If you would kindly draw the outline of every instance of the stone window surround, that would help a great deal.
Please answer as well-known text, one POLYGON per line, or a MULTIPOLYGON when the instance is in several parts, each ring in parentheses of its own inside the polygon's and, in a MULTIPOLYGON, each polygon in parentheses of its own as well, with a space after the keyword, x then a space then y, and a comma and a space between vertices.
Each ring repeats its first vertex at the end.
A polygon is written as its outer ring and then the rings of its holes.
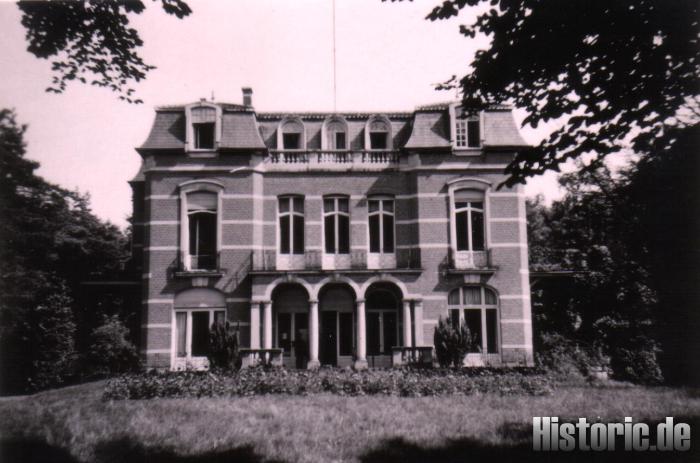
POLYGON ((189 223, 187 202, 188 200, 188 194, 196 192, 209 192, 217 194, 217 239, 216 248, 217 254, 220 253, 222 246, 222 197, 224 190, 223 184, 213 180, 200 179, 188 181, 179 185, 180 207, 180 247, 181 261, 186 271, 191 270, 191 266, 189 248, 189 223))

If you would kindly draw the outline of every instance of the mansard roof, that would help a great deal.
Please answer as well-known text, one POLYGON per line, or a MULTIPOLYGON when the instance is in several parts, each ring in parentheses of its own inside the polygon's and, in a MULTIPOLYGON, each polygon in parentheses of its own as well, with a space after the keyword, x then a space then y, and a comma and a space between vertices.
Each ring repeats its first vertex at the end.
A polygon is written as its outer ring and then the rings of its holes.
MULTIPOLYGON (((410 112, 257 112, 250 106, 229 103, 205 102, 221 107, 221 137, 219 148, 242 150, 246 149, 259 150, 276 148, 276 132, 280 121, 287 117, 296 117, 303 121, 306 133, 307 149, 321 149, 321 132, 324 121, 334 116, 342 116, 348 124, 348 149, 363 149, 365 124, 372 116, 381 115, 390 121, 394 147, 410 149, 444 149, 452 147, 450 109, 454 102, 447 102, 421 106, 410 112)), ((186 132, 186 120, 185 109, 188 105, 157 106, 154 121, 147 139, 139 149, 144 150, 185 150, 186 132)), ((503 106, 494 106, 482 112, 483 148, 514 148, 529 146, 520 135, 510 108, 503 106)))

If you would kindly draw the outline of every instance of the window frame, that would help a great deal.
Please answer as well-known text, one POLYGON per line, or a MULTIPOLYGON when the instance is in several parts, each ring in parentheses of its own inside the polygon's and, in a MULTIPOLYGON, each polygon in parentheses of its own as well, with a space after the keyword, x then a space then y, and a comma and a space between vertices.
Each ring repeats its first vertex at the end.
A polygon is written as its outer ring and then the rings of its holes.
POLYGON ((350 149, 349 144, 350 142, 348 134, 348 125, 346 119, 336 114, 325 119, 322 125, 321 136, 321 146, 322 150, 335 151, 347 151, 350 149), (337 134, 343 133, 345 138, 345 145, 342 149, 337 147, 337 134), (331 130, 331 125, 335 123, 341 124, 343 127, 343 131, 331 130))
POLYGON ((297 117, 286 116, 279 122, 277 129, 277 150, 282 151, 302 151, 306 150, 307 141, 305 125, 301 118, 297 117), (299 133, 299 144, 298 148, 284 148, 284 133, 299 133), (285 126, 289 124, 297 124, 301 127, 299 131, 291 132, 285 132, 285 126))
POLYGON ((367 121, 364 128, 365 136, 365 150, 370 151, 391 151, 394 149, 393 144, 393 137, 391 121, 384 115, 372 115, 367 121), (383 148, 373 148, 371 141, 371 133, 386 133, 386 146, 383 148), (371 130, 371 124, 376 121, 380 121, 384 123, 386 127, 386 131, 379 132, 371 130))
POLYGON ((216 156, 213 152, 217 151, 221 143, 222 125, 222 108, 216 104, 204 101, 202 101, 185 106, 185 121, 186 125, 185 142, 185 151, 189 153, 194 153, 194 156, 205 157, 216 156), (195 125, 204 124, 210 124, 214 123, 213 140, 213 145, 210 147, 198 147, 197 134, 195 129, 195 125), (194 121, 193 111, 201 108, 209 108, 214 110, 214 121, 194 121))
MULTIPOLYGON (((466 203, 467 207, 457 207, 457 200, 455 197, 453 208, 453 218, 455 230, 455 248, 457 252, 463 252, 486 251, 485 235, 482 239, 483 249, 474 249, 474 238, 475 228, 473 224, 473 214, 474 212, 482 214, 482 234, 485 234, 485 198, 480 201, 459 201, 466 203), (457 229, 457 215, 461 213, 466 213, 467 223, 467 249, 459 249, 460 235, 462 231, 457 229), (473 205, 478 202, 482 202, 482 207, 478 208, 473 205)), ((460 192, 464 190, 456 190, 460 192)))
POLYGON ((462 116, 461 103, 455 103, 449 106, 451 133, 451 141, 453 149, 457 152, 462 152, 457 155, 480 155, 484 136, 483 110, 474 115, 468 116, 462 116), (478 128, 478 138, 475 143, 471 140, 469 124, 476 123, 478 128))
POLYGON ((305 203, 305 199, 303 195, 291 195, 282 195, 278 196, 277 207, 277 253, 280 255, 304 255, 306 248, 306 225, 305 214, 306 208, 305 203), (295 245, 295 231, 294 217, 301 217, 302 221, 302 247, 301 252, 296 252, 295 245), (289 238, 289 252, 283 252, 282 241, 283 234, 281 221, 283 217, 289 217, 288 227, 289 226, 288 236, 289 238), (301 200, 302 212, 299 212, 294 209, 294 204, 295 200, 301 200), (288 201, 289 209, 285 212, 281 212, 281 201, 288 201))
POLYGON ((195 272, 218 271, 218 257, 221 251, 222 233, 222 196, 224 188, 221 183, 211 180, 194 180, 183 183, 179 186, 180 200, 180 243, 179 250, 182 269, 187 272, 195 272), (216 252, 216 268, 212 269, 196 269, 192 268, 190 248, 190 221, 189 223, 190 212, 188 206, 188 196, 193 193, 201 192, 212 193, 216 195, 216 207, 216 244, 215 248, 216 252))
POLYGON ((481 178, 471 177, 461 177, 447 182, 448 196, 449 205, 448 205, 450 228, 450 249, 455 257, 460 253, 487 252, 490 248, 489 218, 490 216, 490 203, 491 183, 481 178), (457 235, 455 205, 455 196, 457 192, 462 190, 472 190, 480 193, 483 197, 483 219, 484 251, 457 251, 457 235))
POLYGON ((201 360, 207 358, 206 356, 192 356, 192 350, 193 324, 192 319, 194 313, 199 313, 206 312, 209 314, 208 321, 208 329, 210 329, 216 319, 216 312, 223 312, 224 316, 223 318, 224 322, 228 320, 226 307, 209 307, 203 308, 175 307, 173 310, 173 328, 172 355, 173 359, 184 359, 185 362, 190 362, 194 360, 201 360), (177 321, 177 313, 186 313, 185 324, 185 355, 180 355, 179 348, 179 341, 177 321))
POLYGON ((377 195, 367 197, 367 227, 368 233, 367 250, 368 254, 383 255, 394 255, 396 252, 396 202, 394 197, 389 195, 377 195), (376 252, 371 250, 372 234, 370 223, 371 216, 379 216, 379 251, 376 252), (391 229, 392 237, 392 251, 385 251, 386 247, 384 230, 386 225, 385 215, 392 217, 392 225, 391 229), (370 213, 370 201, 378 201, 379 205, 378 210, 370 213), (392 209, 390 213, 385 210, 385 202, 392 202, 392 209))
POLYGON ((350 197, 346 195, 326 195, 322 197, 321 206, 323 229, 323 251, 324 255, 350 255, 351 251, 351 232, 350 197), (347 253, 343 253, 339 252, 341 239, 340 234, 339 220, 340 216, 346 216, 348 221, 347 253), (334 252, 327 252, 326 233, 326 218, 333 215, 334 227, 334 252), (325 207, 325 200, 333 199, 334 208, 331 212, 326 212, 325 207), (344 212, 340 210, 339 203, 340 199, 347 201, 348 211, 344 212))
POLYGON ((467 310, 479 310, 480 314, 480 327, 481 333, 480 352, 470 352, 467 354, 494 355, 499 355, 501 352, 500 313, 500 307, 498 293, 491 288, 483 285, 464 285, 453 289, 447 294, 447 300, 448 320, 453 320, 453 311, 458 311, 459 327, 464 326, 465 322, 465 314, 467 310), (489 310, 495 310, 495 339, 493 343, 495 347, 495 352, 488 352, 489 338, 489 334, 487 316, 489 310), (480 303, 466 303, 464 293, 465 288, 479 288, 480 292, 480 303), (459 304, 450 304, 450 296, 453 292, 458 292, 459 304), (486 293, 487 291, 491 293, 495 300, 494 304, 487 304, 486 293))

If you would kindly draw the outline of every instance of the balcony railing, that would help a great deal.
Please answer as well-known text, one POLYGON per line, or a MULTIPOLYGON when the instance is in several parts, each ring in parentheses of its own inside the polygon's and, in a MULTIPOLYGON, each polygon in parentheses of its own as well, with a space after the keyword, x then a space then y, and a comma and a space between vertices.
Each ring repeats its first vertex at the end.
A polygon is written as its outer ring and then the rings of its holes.
POLYGON ((220 253, 218 252, 214 254, 187 255, 183 253, 179 253, 178 264, 174 271, 179 274, 193 274, 218 273, 222 272, 220 264, 220 253))
POLYGON ((468 270, 489 269, 493 268, 491 256, 491 250, 471 251, 456 251, 453 249, 449 249, 449 268, 456 270, 468 270))
POLYGON ((321 151, 311 150, 270 150, 263 159, 266 170, 282 171, 331 170, 345 171, 350 170, 381 170, 399 167, 400 158, 399 152, 394 150, 370 150, 360 151, 338 150, 325 150, 321 151))
MULTIPOLYGON (((279 255, 275 249, 252 251, 251 258, 251 267, 253 271, 285 271, 304 270, 308 271, 323 270, 381 270, 377 268, 369 268, 366 251, 353 249, 349 254, 325 254, 320 250, 308 250, 303 254, 279 255)), ((410 248, 408 249, 397 249, 396 254, 395 265, 391 268, 383 267, 380 269, 392 270, 403 270, 420 269, 420 249, 410 248)))

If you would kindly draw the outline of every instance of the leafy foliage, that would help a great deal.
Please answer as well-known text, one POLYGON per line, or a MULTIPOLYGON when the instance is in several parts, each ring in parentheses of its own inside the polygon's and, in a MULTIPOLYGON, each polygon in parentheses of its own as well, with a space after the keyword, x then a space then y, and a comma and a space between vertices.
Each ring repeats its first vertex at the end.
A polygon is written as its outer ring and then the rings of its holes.
POLYGON ((470 395, 480 393, 493 392, 505 395, 542 395, 550 393, 553 387, 549 378, 530 368, 493 369, 485 368, 459 370, 401 369, 385 370, 375 369, 358 371, 324 368, 316 371, 255 368, 247 368, 236 373, 220 374, 209 372, 155 372, 123 376, 110 380, 103 395, 106 400, 196 397, 224 397, 275 394, 286 394, 303 395, 325 393, 347 396, 378 395, 388 395, 412 397, 458 394, 470 395))
MULTIPOLYGON (((669 147, 677 140, 678 132, 670 129, 688 127, 698 123, 700 112, 700 38, 699 5, 695 0, 665 1, 661 0, 567 1, 565 9, 558 0, 446 0, 427 15, 432 21, 457 16, 464 7, 475 7, 477 14, 473 24, 461 26, 461 32, 469 38, 483 33, 492 40, 489 47, 476 53, 469 73, 459 80, 465 107, 475 110, 494 104, 509 102, 527 111, 524 123, 536 127, 541 123, 561 119, 564 123, 535 149, 519 152, 506 171, 511 175, 506 184, 524 183, 525 178, 551 170, 558 170, 561 163, 589 153, 596 161, 630 146, 639 153, 663 154, 654 147, 659 143, 669 147)), ((454 77, 446 86, 458 85, 454 77)))
POLYGON ((86 354, 86 360, 89 373, 93 376, 106 376, 134 371, 139 368, 139 355, 136 347, 129 339, 129 331, 117 315, 104 316, 103 323, 92 331, 88 350, 86 354))
POLYGON ((223 322, 218 321, 211 326, 209 336, 209 346, 207 356, 211 367, 215 369, 228 370, 236 370, 240 368, 241 364, 241 359, 239 353, 239 329, 233 327, 229 321, 223 322))
POLYGON ((48 342, 46 349, 72 350, 64 336, 69 337, 75 342, 77 317, 76 296, 81 293, 81 282, 93 278, 114 278, 119 275, 128 254, 127 241, 115 225, 102 222, 90 212, 88 196, 63 189, 46 181, 34 173, 39 164, 26 159, 23 137, 26 127, 18 124, 13 111, 2 109, 0 113, 0 237, 0 363, 0 389, 4 392, 25 390, 29 387, 47 387, 53 379, 60 383, 71 374, 67 366, 65 375, 39 372, 38 366, 66 365, 70 362, 55 358, 38 348, 48 342), (35 339, 36 333, 42 332, 47 323, 55 324, 55 332, 46 339, 35 339), (38 314, 44 314, 52 320, 45 322, 38 314), (67 307, 72 316, 64 312, 67 307))
MULTIPOLYGON (((119 94, 119 98, 130 103, 143 102, 134 96, 134 89, 129 86, 129 81, 140 82, 154 66, 145 63, 137 51, 143 44, 138 32, 129 26, 129 14, 142 14, 145 9, 144 2, 137 0, 115 2, 96 0, 81 1, 54 0, 50 1, 20 1, 18 5, 22 12, 22 24, 25 28, 29 52, 41 59, 54 58, 52 69, 55 73, 51 86, 46 89, 50 92, 62 93, 70 81, 77 80, 82 83, 108 88, 119 94)), ((161 0, 164 11, 181 19, 191 13, 189 6, 182 0, 161 0)))
POLYGON ((452 366, 458 368, 462 366, 467 353, 475 347, 476 339, 471 334, 467 326, 463 325, 457 329, 444 319, 440 318, 434 332, 434 342, 437 359, 441 367, 448 367, 452 366))

